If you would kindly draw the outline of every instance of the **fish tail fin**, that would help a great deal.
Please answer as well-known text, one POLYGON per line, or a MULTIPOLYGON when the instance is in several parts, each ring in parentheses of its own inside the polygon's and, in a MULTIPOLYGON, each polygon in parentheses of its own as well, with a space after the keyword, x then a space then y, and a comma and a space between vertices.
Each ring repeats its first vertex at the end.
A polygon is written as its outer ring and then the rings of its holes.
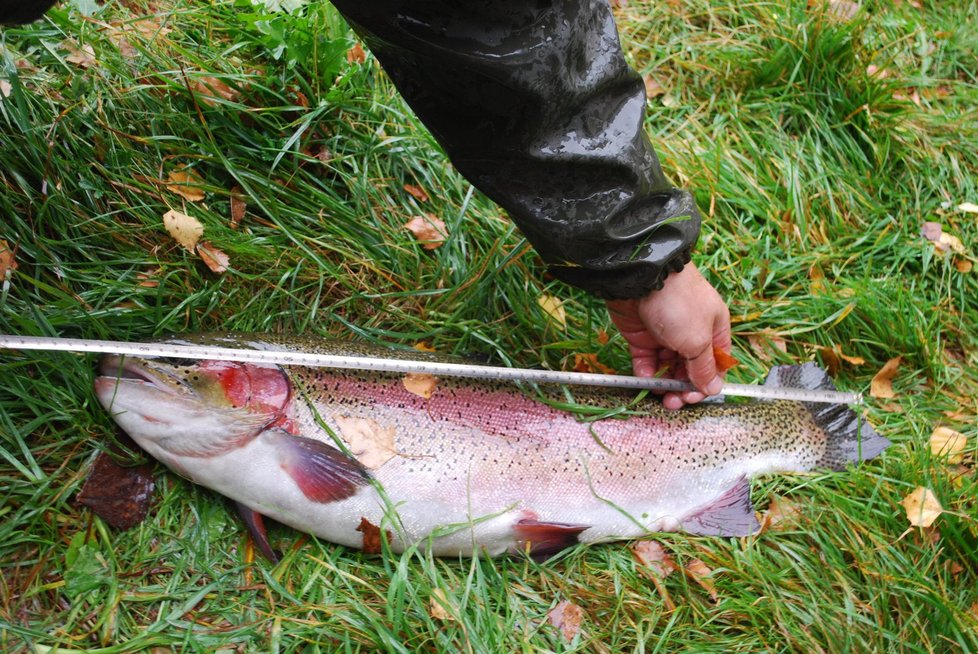
MULTIPOLYGON (((826 449, 816 467, 837 470, 844 469, 848 463, 871 459, 877 456, 890 445, 890 441, 876 432, 870 424, 844 404, 802 402, 816 423, 826 434, 826 449)), ((828 374, 816 364, 811 362, 801 365, 779 366, 772 369, 765 383, 766 386, 803 388, 814 390, 836 390, 828 374)))

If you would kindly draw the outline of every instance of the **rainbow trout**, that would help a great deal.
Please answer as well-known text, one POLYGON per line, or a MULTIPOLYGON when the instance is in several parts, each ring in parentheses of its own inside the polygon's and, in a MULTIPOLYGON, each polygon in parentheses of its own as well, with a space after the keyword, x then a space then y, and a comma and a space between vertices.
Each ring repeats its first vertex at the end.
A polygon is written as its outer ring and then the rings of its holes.
MULTIPOLYGON (((678 531, 699 535, 742 536, 757 530, 747 479, 760 473, 836 469, 878 455, 890 443, 843 405, 766 401, 743 404, 702 404, 671 413, 654 398, 638 399, 635 393, 574 388, 575 401, 595 409, 625 407, 614 416, 588 419, 529 397, 511 384, 444 378, 415 387, 403 375, 225 362, 105 356, 94 388, 101 403, 141 447, 176 473, 235 500, 261 551, 276 558, 265 534, 262 516, 350 547, 376 548, 379 527, 395 552, 416 544, 440 556, 525 552, 545 556, 577 542, 594 542, 639 537, 651 532, 678 531)), ((242 348, 290 347, 296 350, 417 359, 428 355, 344 343, 265 337, 227 336, 183 339, 242 348)), ((826 374, 812 363, 772 369, 766 384, 823 389, 833 388, 826 374)))

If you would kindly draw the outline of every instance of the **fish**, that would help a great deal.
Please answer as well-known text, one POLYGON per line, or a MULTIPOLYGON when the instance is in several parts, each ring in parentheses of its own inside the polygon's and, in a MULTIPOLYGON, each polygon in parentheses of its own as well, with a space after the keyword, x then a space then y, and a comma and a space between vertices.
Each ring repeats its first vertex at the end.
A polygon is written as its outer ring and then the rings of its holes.
MULTIPOLYGON (((750 496, 750 478, 760 474, 836 470, 878 456, 890 443, 845 405, 763 400, 746 403, 702 403, 671 412, 654 395, 634 391, 565 387, 566 391, 463 378, 423 378, 420 389, 402 374, 236 362, 105 355, 93 386, 99 402, 144 450, 175 473, 234 501, 258 548, 273 562, 278 555, 267 538, 265 518, 344 546, 377 552, 382 541, 395 553, 414 547, 437 556, 494 556, 521 552, 542 559, 573 545, 638 538, 662 531, 728 538, 749 535, 759 528, 750 496)), ((171 342, 421 360, 460 361, 443 356, 342 341, 232 334, 185 336, 171 342)), ((814 363, 773 367, 766 385, 834 390, 828 375, 814 363)))

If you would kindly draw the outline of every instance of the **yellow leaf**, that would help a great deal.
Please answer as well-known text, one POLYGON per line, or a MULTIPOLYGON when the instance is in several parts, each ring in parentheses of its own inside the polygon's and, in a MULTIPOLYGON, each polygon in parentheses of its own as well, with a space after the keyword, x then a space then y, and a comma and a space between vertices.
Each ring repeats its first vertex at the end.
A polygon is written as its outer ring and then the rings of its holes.
POLYGON ((692 559, 685 565, 685 573, 705 590, 707 591, 713 601, 716 601, 718 597, 712 577, 713 571, 702 561, 698 559, 692 559))
POLYGON ((212 272, 220 274, 226 271, 229 265, 229 257, 224 252, 207 242, 202 242, 197 245, 197 251, 202 260, 205 264, 212 272))
POLYGON ((569 601, 566 600, 559 603, 552 609, 548 612, 547 617, 550 624, 559 629, 567 642, 571 642, 579 633, 581 629, 581 625, 584 615, 583 609, 569 601))
POLYGON ((978 204, 973 203, 969 202, 965 202, 957 206, 957 210, 960 211, 970 213, 978 213, 978 204))
POLYGON ((429 353, 436 352, 436 349, 424 342, 418 342, 412 347, 415 349, 422 352, 427 352, 429 353))
POLYGON ((409 230, 422 245, 423 249, 432 250, 442 245, 447 236, 447 230, 444 222, 431 214, 426 215, 413 217, 404 227, 409 230))
POLYGON ((336 423, 342 439, 347 445, 351 453, 367 468, 376 469, 381 467, 396 454, 395 445, 395 429, 391 427, 383 427, 372 419, 334 414, 333 418, 336 423))
POLYGON ((203 234, 203 226, 195 218, 181 213, 174 210, 169 210, 163 217, 164 226, 170 235, 182 246, 190 252, 194 252, 196 247, 197 243, 203 234))
POLYGON ((801 516, 801 510, 797 504, 783 497, 775 495, 772 498, 768 509, 760 519, 760 528, 759 533, 770 531, 776 531, 789 528, 797 524, 801 516))
POLYGON ((96 59, 94 50, 91 45, 86 44, 80 48, 72 42, 65 42, 63 45, 69 53, 65 58, 65 60, 78 66, 84 68, 90 68, 96 64, 96 59))
POLYGON ((430 374, 418 373, 408 373, 402 378, 402 382, 406 390, 425 399, 430 399, 438 382, 438 378, 430 374))
POLYGON ((169 190, 192 202, 197 202, 205 199, 205 193, 201 187, 203 180, 192 170, 184 168, 170 173, 165 184, 169 190))
POLYGON ((17 269, 18 265, 15 259, 15 254, 13 250, 6 240, 0 238, 0 282, 5 281, 11 272, 17 269))
POLYGON ((563 329, 566 329, 566 313, 562 302, 559 298, 546 294, 542 294, 537 300, 538 304, 548 317, 553 324, 563 329))
POLYGON ((666 577, 677 569, 675 562, 660 542, 653 540, 641 540, 632 544, 631 549, 634 558, 641 564, 648 568, 660 577, 666 577))
POLYGON ((901 505, 905 508, 908 520, 912 526, 925 527, 930 527, 943 511, 942 507, 933 492, 929 488, 919 487, 902 500, 901 505))
POLYGON ((963 434, 949 428, 941 426, 934 429, 929 440, 932 455, 936 457, 943 457, 947 459, 948 463, 954 464, 958 464, 963 461, 967 440, 963 434))
POLYGON ((456 621, 455 617, 450 614, 446 609, 450 604, 443 589, 439 588, 433 588, 429 603, 429 612, 430 616, 436 619, 446 621, 456 621))
POLYGON ((898 356, 889 360, 877 374, 872 378, 871 385, 870 396, 878 398, 892 398, 896 395, 892 387, 892 382, 902 360, 902 356, 898 356))

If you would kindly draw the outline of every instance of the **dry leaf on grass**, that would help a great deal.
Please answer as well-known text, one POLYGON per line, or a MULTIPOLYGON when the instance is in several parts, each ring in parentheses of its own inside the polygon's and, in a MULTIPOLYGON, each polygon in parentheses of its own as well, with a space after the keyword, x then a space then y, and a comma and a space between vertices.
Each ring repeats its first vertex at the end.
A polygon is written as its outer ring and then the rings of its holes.
POLYGON ((712 575, 713 571, 702 561, 698 559, 692 559, 686 565, 684 570, 687 576, 689 577, 704 589, 715 603, 718 597, 712 575))
POLYGON ((191 202, 197 202, 205 199, 205 193, 202 187, 204 182, 200 176, 191 169, 183 168, 169 173, 167 179, 164 183, 169 190, 191 202))
POLYGON ((898 356, 889 360, 871 380, 871 385, 870 396, 877 398, 894 398, 896 395, 892 387, 892 382, 896 374, 902 360, 902 356, 898 356))
POLYGON ((447 611, 446 607, 450 605, 443 589, 439 588, 434 588, 429 601, 429 615, 436 619, 446 621, 456 621, 455 617, 447 611))
POLYGON ((786 353, 787 349, 787 345, 785 339, 773 332, 763 332, 748 334, 748 342, 751 348, 762 362, 771 362, 774 358, 772 351, 786 353))
POLYGON ((198 254, 207 267, 213 272, 219 274, 226 271, 230 263, 228 255, 208 242, 202 242, 198 244, 196 249, 198 254))
POLYGON ((650 74, 646 74, 643 78, 647 98, 650 99, 666 94, 666 89, 661 85, 657 79, 650 74))
POLYGON ((162 268, 158 267, 153 269, 153 270, 141 272, 137 274, 138 286, 149 288, 155 288, 159 286, 159 281, 155 278, 162 272, 162 268))
POLYGON ((861 357, 846 355, 838 343, 830 347, 823 347, 819 348, 825 366, 832 377, 841 369, 843 362, 858 366, 865 364, 865 360, 861 357))
POLYGON ((597 354, 589 353, 575 353, 573 370, 577 372, 616 375, 617 371, 603 364, 597 360, 597 354))
POLYGON ((379 468, 396 454, 395 443, 395 427, 384 427, 372 419, 334 414, 333 418, 336 423, 342 439, 347 445, 351 453, 366 467, 372 469, 379 468))
POLYGON ((947 462, 953 464, 958 464, 962 462, 964 457, 964 453, 967 443, 967 438, 962 434, 947 427, 940 426, 934 429, 929 440, 931 454, 936 457, 946 458, 947 462))
POLYGON ((169 234, 182 246, 190 252, 194 252, 197 244, 203 234, 203 227, 198 220, 190 216, 173 210, 169 210, 163 217, 164 226, 169 234))
POLYGON ((78 502, 88 507, 111 526, 124 531, 140 524, 147 514, 151 503, 155 486, 152 463, 128 467, 119 466, 108 453, 101 452, 96 459, 93 469, 76 498, 78 502))
POLYGON ((191 90, 206 104, 210 106, 216 106, 221 100, 232 102, 238 99, 238 93, 235 89, 216 77, 210 76, 200 76, 192 79, 189 83, 191 90))
POLYGON ((403 189, 415 198, 420 202, 427 202, 429 198, 428 194, 420 187, 415 185, 409 184, 404 184, 403 189))
POLYGON ((559 603, 547 613, 547 618, 551 625, 560 630, 564 638, 567 642, 571 642, 580 633, 581 625, 584 615, 583 609, 570 601, 565 600, 559 603))
POLYGON ((795 503, 783 497, 775 495, 771 499, 768 509, 759 519, 760 527, 758 534, 770 531, 776 531, 789 528, 797 524, 802 514, 800 507, 795 503))
POLYGON ((433 375, 421 373, 408 373, 402 379, 403 386, 411 393, 428 400, 431 397, 438 382, 438 378, 433 375))
POLYGON ((347 62, 351 63, 361 64, 365 62, 366 58, 366 53, 360 44, 358 42, 346 52, 346 57, 347 62))
POLYGON ((12 92, 12 86, 9 81, 4 79, 0 79, 0 98, 6 98, 10 96, 12 92))
POLYGON ((676 570, 677 566, 672 558, 660 542, 655 540, 641 540, 632 544, 630 549, 635 560, 659 576, 664 578, 676 570))
POLYGON ((236 186, 230 190, 230 228, 236 229, 245 216, 246 210, 246 203, 240 187, 236 186))
POLYGON ((363 533, 362 552, 369 554, 376 554, 381 553, 383 542, 385 535, 389 543, 391 536, 390 532, 383 534, 378 526, 374 525, 365 517, 361 517, 361 521, 356 531, 363 533))
POLYGON ((933 243, 935 250, 942 252, 953 252, 957 254, 965 254, 966 249, 959 238, 944 231, 941 224, 934 222, 924 222, 921 228, 921 236, 927 240, 933 243))
POLYGON ((860 5, 856 2, 849 0, 829 0, 827 4, 827 15, 841 22, 847 22, 852 20, 858 13, 860 9, 860 5))
POLYGON ((11 272, 17 269, 18 265, 15 258, 15 252, 5 239, 0 239, 0 283, 8 278, 11 272))
POLYGON ((923 527, 930 527, 941 514, 943 510, 934 493, 929 488, 919 487, 901 501, 901 505, 905 508, 908 520, 912 526, 923 527))
POLYGON ((93 47, 89 44, 79 47, 73 42, 65 41, 62 46, 70 53, 65 58, 65 60, 87 70, 97 63, 93 47))
POLYGON ((436 349, 424 342, 418 342, 412 347, 416 350, 422 352, 426 352, 431 353, 436 352, 436 349))
POLYGON ((973 203, 969 202, 965 202, 958 205, 957 208, 958 211, 969 213, 974 213, 978 214, 978 204, 973 203))
POLYGON ((717 369, 721 374, 731 369, 741 363, 734 356, 722 349, 716 346, 713 346, 713 352, 717 369))
POLYGON ((543 294, 537 299, 537 303, 547 316, 551 323, 562 329, 566 329, 566 312, 564 308, 563 303, 559 298, 547 294, 543 294))
POLYGON ((423 249, 432 250, 443 245, 448 233, 444 222, 431 214, 413 217, 404 227, 409 230, 422 245, 423 249))

